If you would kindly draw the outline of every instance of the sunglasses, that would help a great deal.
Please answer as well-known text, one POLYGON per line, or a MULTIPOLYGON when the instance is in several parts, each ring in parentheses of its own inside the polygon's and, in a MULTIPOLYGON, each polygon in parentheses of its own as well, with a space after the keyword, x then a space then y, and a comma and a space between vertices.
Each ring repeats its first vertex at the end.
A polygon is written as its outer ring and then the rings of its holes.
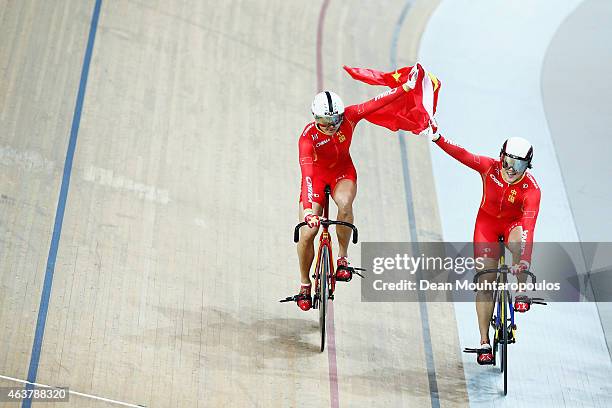
POLYGON ((517 159, 504 155, 502 159, 502 165, 504 169, 509 170, 511 169, 518 173, 524 172, 527 168, 529 164, 528 160, 517 159))
POLYGON ((343 118, 343 114, 335 114, 337 115, 327 116, 315 116, 315 120, 318 125, 324 127, 333 127, 337 126, 342 122, 343 118))

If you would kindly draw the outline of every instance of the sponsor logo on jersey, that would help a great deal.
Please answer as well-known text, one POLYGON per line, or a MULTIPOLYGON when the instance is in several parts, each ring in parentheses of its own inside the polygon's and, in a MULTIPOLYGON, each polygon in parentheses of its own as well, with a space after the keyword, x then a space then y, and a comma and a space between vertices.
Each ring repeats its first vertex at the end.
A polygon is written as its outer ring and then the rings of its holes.
POLYGON ((462 146, 455 142, 449 139, 443 139, 449 144, 460 148, 464 148, 462 146))
POLYGON ((509 195, 508 197, 508 201, 512 203, 514 203, 516 194, 517 194, 517 191, 513 189, 509 195))
POLYGON ((533 177, 530 173, 526 173, 526 174, 528 178, 532 183, 536 189, 539 189, 539 186, 533 177))
POLYGON ((313 134, 312 135, 312 140, 314 141, 318 140, 318 135, 319 134, 315 133, 313 134))
POLYGON ((338 141, 341 143, 345 141, 346 139, 345 135, 344 135, 340 132, 336 133, 338 134, 338 141))
POLYGON ((529 231, 525 229, 523 229, 521 235, 521 255, 524 255, 526 247, 528 236, 529 231))
POLYGON ((304 130, 302 134, 302 136, 307 136, 309 132, 312 128, 314 126, 314 122, 308 124, 304 130))
POLYGON ((307 192, 308 202, 312 203, 313 201, 313 187, 312 180, 311 178, 307 176, 305 179, 307 188, 307 192))
POLYGON ((528 210, 523 212, 523 217, 526 218, 535 218, 536 214, 536 211, 532 210, 528 210))
POLYGON ((491 172, 490 174, 490 178, 500 187, 504 187, 504 186, 491 172))
POLYGON ((357 105, 357 111, 358 115, 362 115, 364 111, 364 104, 362 103, 357 105))
POLYGON ((393 94, 397 91, 397 88, 393 88, 381 94, 376 96, 374 99, 374 101, 376 101, 380 99, 385 97, 386 96, 393 94))
POLYGON ((315 147, 317 147, 317 148, 324 145, 330 141, 329 137, 328 139, 326 139, 317 143, 316 143, 315 147))
POLYGON ((303 157, 301 158, 300 159, 300 165, 309 165, 313 164, 313 160, 312 157, 303 157))

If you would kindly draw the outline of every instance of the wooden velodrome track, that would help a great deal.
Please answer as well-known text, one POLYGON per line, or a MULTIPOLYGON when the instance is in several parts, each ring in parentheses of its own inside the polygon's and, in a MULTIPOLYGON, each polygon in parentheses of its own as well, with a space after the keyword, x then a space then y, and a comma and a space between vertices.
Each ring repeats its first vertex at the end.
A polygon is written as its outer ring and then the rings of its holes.
MULTIPOLYGON (((44 405, 62 407, 146 406, 151 407, 219 407, 370 406, 463 407, 469 405, 454 305, 439 303, 361 303, 359 282, 340 284, 331 313, 330 342, 325 353, 318 352, 318 325, 316 312, 303 313, 291 304, 279 304, 277 300, 296 292, 299 277, 292 231, 296 221, 299 175, 296 141, 310 117, 310 101, 322 87, 336 91, 348 105, 363 101, 381 91, 350 80, 340 67, 344 64, 386 70, 415 63, 422 32, 439 1, 416 0, 287 2, 278 0, 238 1, 0 0, 0 386, 15 386, 24 381, 71 388, 70 402, 44 405)), ((355 220, 362 241, 427 241, 443 239, 428 142, 363 123, 357 129, 351 150, 359 175, 355 220)), ((348 250, 355 264, 359 264, 359 245, 348 250)))
MULTIPOLYGON (((465 406, 467 401, 451 305, 434 305, 428 309, 432 340, 424 343, 419 304, 360 303, 359 282, 340 287, 334 305, 335 350, 318 353, 316 313, 302 313, 293 305, 278 305, 277 300, 296 291, 298 278, 295 248, 290 236, 296 217, 298 187, 297 138, 308 120, 310 99, 321 85, 335 90, 349 103, 358 103, 379 91, 353 82, 340 70, 342 64, 388 68, 391 38, 406 2, 393 0, 377 6, 370 2, 200 2, 196 1, 126 2, 84 2, 1 2, 1 66, 2 232, 0 312, 0 375, 66 387, 76 391, 129 404, 163 407, 340 405, 345 406, 431 406, 431 394, 425 350, 432 347, 441 406, 465 406), (72 167, 64 171, 66 159, 73 149, 72 167), (64 210, 60 235, 55 221, 64 210)), ((396 134, 365 124, 359 127, 352 151, 360 174, 356 222, 367 241, 402 241, 410 239, 401 156, 396 134)), ((403 18, 413 22, 399 36, 398 65, 413 63, 419 31, 435 4, 413 6, 403 18)), ((435 205, 425 183, 414 183, 415 211, 419 220, 419 234, 438 235, 435 205)), ((413 174, 431 178, 426 144, 417 144, 408 153, 413 174)), ((114 404, 73 394, 69 403, 56 406, 96 407, 114 404)), ((358 263, 359 251, 356 246, 350 254, 358 263)), ((16 385, 5 378, 0 385, 16 385)))
MULTIPOLYGON (((424 344, 419 304, 361 304, 358 282, 340 288, 334 306, 335 351, 318 354, 316 313, 302 313, 293 305, 279 305, 276 300, 297 290, 298 274, 291 229, 295 222, 298 190, 297 137, 310 117, 308 104, 320 84, 341 94, 351 104, 373 96, 378 90, 356 84, 341 71, 342 64, 388 68, 391 37, 406 2, 290 3, 281 1, 220 3, 191 1, 139 2, 104 1, 97 12, 93 1, 37 2, 1 2, 1 36, 2 212, 0 375, 67 387, 76 391, 126 403, 153 406, 296 406, 301 404, 356 406, 432 405, 425 348, 433 348, 440 402, 444 406, 464 406, 467 401, 451 306, 438 305, 428 308, 432 342, 424 344), (64 210, 60 236, 55 209, 64 210), (73 163, 67 171, 63 164, 73 148, 73 163), (89 50, 91 60, 88 70, 82 70, 89 50), (92 40, 92 16, 98 18, 92 40), (74 106, 82 108, 79 122, 74 106), (69 187, 62 200, 61 185, 69 187)), ((366 241, 401 241, 410 239, 398 136, 364 123, 358 131, 352 151, 360 173, 356 221, 366 241)), ((404 17, 413 23, 399 36, 399 65, 413 62, 419 32, 433 5, 412 7, 404 17)), ((436 235, 439 227, 426 183, 414 183, 414 207, 419 220, 419 234, 436 235)), ((426 143, 408 152, 413 174, 430 178, 426 143)), ((113 404, 73 394, 70 403, 56 406, 95 407, 113 404)), ((358 246, 350 254, 359 260, 358 246)))

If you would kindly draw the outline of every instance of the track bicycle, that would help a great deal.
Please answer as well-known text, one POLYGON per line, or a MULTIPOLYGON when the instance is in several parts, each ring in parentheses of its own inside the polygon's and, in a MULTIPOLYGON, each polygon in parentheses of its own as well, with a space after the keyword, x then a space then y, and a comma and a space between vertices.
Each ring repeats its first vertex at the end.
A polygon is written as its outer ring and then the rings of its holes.
MULTIPOLYGON (((480 276, 490 273, 497 273, 495 288, 493 296, 495 302, 494 313, 491 320, 491 325, 494 330, 494 339, 492 348, 493 358, 493 365, 497 365, 496 358, 498 347, 500 347, 500 370, 504 377, 503 381, 504 385, 503 393, 507 396, 508 384, 508 344, 516 343, 516 331, 517 327, 514 321, 514 307, 512 299, 512 295, 508 287, 508 274, 511 273, 509 266, 505 264, 505 248, 502 236, 499 240, 500 246, 500 255, 498 268, 482 270, 476 273, 473 279, 473 284, 478 284, 480 276)), ((529 277, 534 285, 536 282, 536 277, 531 271, 522 271, 529 277)), ((531 303, 546 305, 542 298, 531 298, 531 303)), ((463 352, 470 353, 478 353, 480 348, 466 348, 463 352)))
MULTIPOLYGON (((352 224, 347 222, 330 220, 328 219, 329 211, 329 199, 331 192, 330 186, 326 186, 322 218, 320 222, 322 229, 319 240, 319 244, 315 266, 315 273, 311 276, 315 279, 314 286, 313 304, 311 308, 319 310, 320 346, 320 352, 324 351, 326 336, 326 319, 329 300, 334 300, 334 296, 336 280, 331 237, 329 231, 329 226, 334 225, 339 225, 348 227, 352 229, 352 241, 355 245, 358 241, 358 229, 352 224)), ((294 241, 296 244, 299 240, 299 232, 300 228, 307 225, 306 221, 297 224, 294 230, 294 241)), ((290 302, 300 300, 304 295, 299 294, 282 300, 279 302, 290 302)), ((355 274, 363 278, 363 277, 358 271, 365 271, 361 268, 351 267, 345 267, 355 274)))

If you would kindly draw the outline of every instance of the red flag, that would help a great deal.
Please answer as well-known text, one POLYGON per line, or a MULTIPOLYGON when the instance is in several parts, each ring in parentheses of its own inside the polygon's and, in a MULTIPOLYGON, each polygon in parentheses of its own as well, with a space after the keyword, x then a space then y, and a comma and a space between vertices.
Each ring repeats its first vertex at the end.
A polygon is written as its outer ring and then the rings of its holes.
POLYGON ((368 115, 364 118, 372 123, 385 127, 393 131, 401 129, 417 134, 429 128, 430 120, 436 112, 438 96, 441 83, 433 74, 427 72, 419 63, 414 66, 404 67, 392 72, 383 72, 365 68, 355 68, 344 66, 345 70, 355 79, 373 85, 384 85, 394 88, 399 86, 412 79, 411 75, 416 75, 416 81, 413 89, 404 96, 397 99, 386 106, 368 115))

